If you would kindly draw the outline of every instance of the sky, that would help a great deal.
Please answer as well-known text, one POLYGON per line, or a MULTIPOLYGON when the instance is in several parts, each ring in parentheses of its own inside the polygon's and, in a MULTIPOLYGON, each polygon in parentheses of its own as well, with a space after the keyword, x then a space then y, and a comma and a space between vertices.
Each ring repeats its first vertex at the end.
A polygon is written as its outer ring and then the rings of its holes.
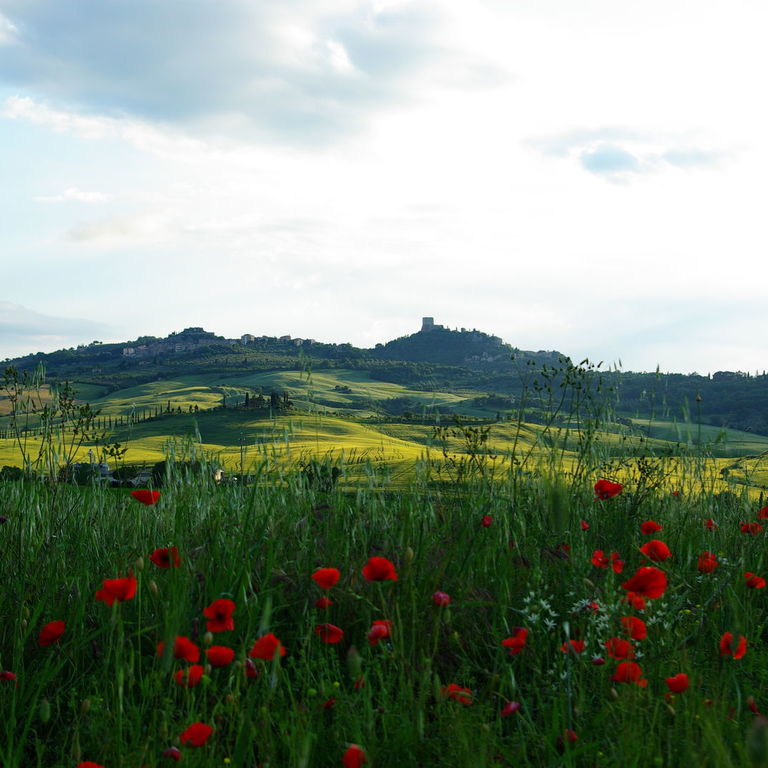
POLYGON ((99 0, 0 0, 0 359, 99 341, 122 341, 199 326, 224 336, 285 335, 368 347, 419 330, 424 315, 448 327, 478 328, 525 350, 550 350, 635 371, 707 372, 768 369, 764 190, 768 173, 768 114, 764 102, 768 52, 763 40, 768 16, 765 0, 579 0, 99 0))

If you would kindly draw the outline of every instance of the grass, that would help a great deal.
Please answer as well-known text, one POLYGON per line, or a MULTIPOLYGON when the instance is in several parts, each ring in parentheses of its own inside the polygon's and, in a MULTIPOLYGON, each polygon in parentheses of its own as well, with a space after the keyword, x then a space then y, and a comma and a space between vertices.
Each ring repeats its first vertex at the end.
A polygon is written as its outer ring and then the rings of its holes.
MULTIPOLYGON (((171 471, 156 506, 142 506, 125 490, 71 486, 31 479, 0 483, 0 580, 0 764, 5 768, 76 768, 87 761, 109 768, 170 765, 176 748, 186 766, 348 768, 342 758, 353 743, 360 746, 370 766, 473 768, 480 766, 756 766, 768 764, 768 725, 755 713, 768 708, 766 589, 744 575, 768 576, 763 481, 768 480, 757 440, 682 440, 665 424, 649 436, 607 421, 600 430, 516 422, 425 424, 356 419, 318 412, 260 417, 232 408, 162 418, 116 429, 109 438, 128 445, 130 462, 203 460, 203 472, 171 471), (640 569, 649 565, 663 572, 667 588, 641 605, 622 585, 640 569), (208 634, 205 607, 221 599, 235 603, 234 628, 208 634), (615 638, 628 639, 623 621, 631 616, 642 621, 648 636, 630 640, 632 658, 615 658, 615 638), (118 578, 135 578, 135 594, 108 606, 96 593, 118 578), (371 582, 363 569, 372 556, 390 561, 398 579, 371 582), (252 475, 252 484, 214 484, 213 465, 252 475), (199 721, 213 730, 199 748, 182 742, 185 729, 199 721), (624 484, 620 494, 597 500, 592 486, 599 477, 624 484), (651 539, 663 540, 672 557, 653 562, 639 549, 651 539), (339 569, 339 582, 324 591, 311 578, 318 567, 339 569), (213 645, 233 649, 233 663, 212 667, 205 652, 213 645), (286 655, 261 659, 258 641, 274 634, 286 655), (159 568, 155 549, 177 547, 179 568, 159 568), (52 644, 40 644, 40 632, 52 622, 64 622, 64 633, 52 644), (178 636, 190 639, 200 658, 173 653, 178 636), (370 630, 376 621, 390 622, 385 636, 372 644, 370 630), (672 693, 666 679, 683 674, 688 689, 672 693), (323 643, 326 623, 338 628, 336 643, 323 643), (640 524, 651 519, 662 527, 644 535, 640 524), (727 654, 746 637, 746 654, 727 654), (634 669, 635 683, 621 676, 634 669)), ((255 383, 156 382, 110 400, 117 409, 140 397, 211 398, 255 383)), ((0 464, 18 461, 17 447, 0 441, 0 464)))
POLYGON ((423 464, 407 487, 392 494, 373 482, 321 492, 278 464, 263 465, 259 485, 217 487, 206 478, 173 481, 156 506, 142 507, 124 491, 19 482, 3 484, 2 564, 0 669, 16 674, 19 685, 0 679, 0 762, 5 768, 74 766, 87 759, 110 768, 171 765, 162 752, 176 745, 188 766, 339 766, 350 743, 362 745, 371 766, 632 766, 748 766, 748 739, 761 739, 763 726, 747 705, 749 695, 762 707, 768 672, 765 656, 765 590, 746 588, 743 571, 766 575, 764 535, 741 534, 739 523, 756 518, 757 504, 746 496, 648 491, 630 483, 615 498, 595 502, 589 481, 571 485, 563 475, 512 475, 490 482, 475 473, 459 483, 432 483, 423 464), (660 564, 670 581, 666 593, 638 612, 622 602, 622 582, 642 564, 639 523, 655 519, 674 557, 660 564), (183 634, 203 649, 212 643, 235 649, 234 665, 207 669, 199 686, 183 689, 173 675, 192 664, 154 651, 183 634), (608 658, 604 641, 622 634, 620 618, 638 615, 647 624, 648 638, 633 643, 648 687, 612 681, 620 661, 608 658), (235 601, 235 629, 206 638, 203 608, 220 597, 235 601), (137 596, 111 607, 93 598, 104 581, 134 571, 137 596), (246 661, 256 639, 272 631, 288 651, 277 661, 252 660, 258 677, 246 677, 246 661), (317 567, 338 567, 341 580, 327 592, 334 604, 322 611, 314 603, 323 593, 310 578, 317 567), (398 581, 368 582, 360 571, 371 555, 392 560, 398 581), (741 660, 719 655, 720 637, 729 631, 748 638, 748 652, 741 660), (213 727, 213 736, 200 748, 180 745, 180 733, 197 720, 213 727), (182 567, 160 570, 148 558, 155 548, 178 546, 182 567), (626 563, 622 574, 590 564, 595 549, 619 552, 626 563), (67 623, 59 643, 40 648, 39 629, 54 619, 67 623), (341 643, 325 645, 313 630, 326 621, 344 630, 341 643), (391 636, 372 646, 366 637, 373 620, 391 620, 391 636), (689 675, 690 689, 669 699, 665 679, 681 672, 689 675), (528 629, 527 643, 516 656, 501 645, 519 626, 528 629), (720 562, 711 574, 697 571, 698 555, 712 550, 720 562), (469 690, 470 706, 446 696, 450 684, 469 690), (559 647, 570 638, 586 642, 583 654, 565 654, 559 647), (447 608, 432 604, 437 589, 451 596, 447 608), (517 712, 501 715, 510 701, 521 703, 517 712), (702 523, 710 517, 720 527, 709 531, 702 523), (577 733, 575 743, 562 738, 566 730, 577 733))

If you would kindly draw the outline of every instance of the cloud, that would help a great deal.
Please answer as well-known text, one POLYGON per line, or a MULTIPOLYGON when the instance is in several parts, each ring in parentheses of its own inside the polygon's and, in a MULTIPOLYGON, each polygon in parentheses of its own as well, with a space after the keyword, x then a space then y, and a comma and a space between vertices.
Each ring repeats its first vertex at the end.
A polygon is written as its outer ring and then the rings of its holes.
POLYGON ((582 151, 579 157, 582 167, 591 173, 615 176, 641 172, 641 162, 638 157, 616 145, 605 143, 593 148, 582 151))
POLYGON ((48 351, 87 342, 104 335, 110 331, 108 324, 78 318, 50 316, 11 302, 0 300, 0 356, 10 357, 27 354, 38 349, 48 351))
POLYGON ((721 161, 726 158, 726 154, 718 151, 707 151, 692 147, 691 148, 673 149, 664 152, 661 156, 662 160, 671 165, 681 168, 708 167, 713 167, 719 165, 721 161))
POLYGON ((17 41, 18 27, 11 22, 11 21, 0 12, 0 46, 9 45, 17 41))
POLYGON ((36 196, 35 200, 41 202, 49 202, 53 203, 73 201, 79 202, 94 203, 105 202, 111 199, 111 196, 100 192, 88 192, 80 190, 76 187, 69 187, 61 194, 49 196, 36 196))
POLYGON ((28 89, 61 108, 116 117, 130 115, 144 120, 188 124, 228 132, 237 130, 294 144, 325 142, 363 127, 370 111, 387 104, 405 101, 413 76, 446 57, 440 45, 440 11, 437 2, 380 4, 347 0, 294 0, 272 4, 238 0, 191 2, 184 0, 118 0, 108 3, 83 0, 0 0, 18 26, 17 44, 0 48, 0 78, 13 87, 28 89))
POLYGON ((686 137, 682 137, 620 127, 604 127, 595 129, 579 129, 557 134, 527 139, 525 145, 545 156, 562 159, 577 163, 583 170, 607 180, 625 182, 643 175, 655 174, 673 169, 686 170, 717 167, 729 154, 720 150, 704 149, 686 141, 686 137))

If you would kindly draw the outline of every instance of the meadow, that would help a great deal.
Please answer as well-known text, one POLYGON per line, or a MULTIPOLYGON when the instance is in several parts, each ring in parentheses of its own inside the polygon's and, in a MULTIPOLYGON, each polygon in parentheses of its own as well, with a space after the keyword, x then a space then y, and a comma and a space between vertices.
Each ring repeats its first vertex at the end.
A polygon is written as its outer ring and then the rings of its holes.
POLYGON ((764 765, 768 756, 768 722, 759 714, 768 682, 765 641, 765 524, 768 508, 748 493, 697 491, 692 479, 681 492, 636 476, 619 485, 547 470, 490 476, 478 467, 451 481, 424 462, 416 465, 410 483, 393 490, 375 464, 366 465, 366 479, 324 484, 278 462, 263 462, 254 485, 216 485, 207 477, 172 473, 152 504, 140 503, 125 489, 85 488, 26 480, 2 483, 2 624, 0 628, 0 763, 5 766, 134 768, 182 763, 191 766, 526 766, 764 765))
MULTIPOLYGON (((261 415, 239 406, 217 407, 222 394, 235 401, 237 383, 174 381, 144 386, 147 409, 162 393, 169 413, 142 421, 111 421, 108 439, 128 446, 118 465, 168 462, 155 490, 68 485, 46 467, 95 455, 105 436, 79 442, 71 422, 53 423, 47 434, 0 440, 0 464, 25 465, 20 449, 42 460, 21 479, 0 479, 0 605, 0 765, 7 768, 158 768, 169 765, 316 768, 530 766, 768 766, 766 589, 765 437, 661 420, 622 422, 598 413, 536 421, 429 416, 398 420, 318 406, 318 396, 376 402, 361 374, 343 372, 318 381, 301 407, 261 415), (212 480, 218 467, 228 470, 223 484, 212 480)), ((112 418, 135 408, 141 392, 88 392, 112 418)))

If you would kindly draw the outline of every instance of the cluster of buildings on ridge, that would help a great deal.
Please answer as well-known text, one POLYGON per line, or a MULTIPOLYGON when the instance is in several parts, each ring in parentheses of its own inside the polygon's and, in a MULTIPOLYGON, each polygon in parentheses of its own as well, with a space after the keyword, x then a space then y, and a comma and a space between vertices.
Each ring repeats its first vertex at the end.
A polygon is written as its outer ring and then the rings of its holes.
MULTIPOLYGON (((219 346, 223 347, 241 345, 260 345, 280 343, 296 347, 317 344, 314 339, 294 338, 288 335, 278 337, 244 334, 237 339, 228 339, 205 330, 201 327, 189 327, 178 333, 172 333, 167 338, 141 337, 135 344, 121 348, 123 358, 140 359, 163 355, 189 353, 200 349, 219 346)), ((454 331, 468 336, 470 341, 477 342, 485 340, 494 344, 503 345, 502 339, 474 329, 461 328, 454 331)), ((423 317, 419 333, 428 333, 452 330, 440 324, 435 324, 433 317, 423 317)), ((488 354, 484 352, 478 359, 488 359, 488 354)), ((377 344, 377 349, 385 345, 377 344)))
POLYGON ((166 339, 140 338, 141 343, 122 348, 122 357, 135 358, 140 358, 172 353, 177 354, 189 352, 206 347, 244 345, 270 341, 284 342, 297 346, 316 343, 314 339, 292 338, 289 334, 279 337, 257 336, 250 334, 244 334, 238 339, 227 339, 207 331, 200 327, 189 327, 178 333, 172 333, 166 339))

